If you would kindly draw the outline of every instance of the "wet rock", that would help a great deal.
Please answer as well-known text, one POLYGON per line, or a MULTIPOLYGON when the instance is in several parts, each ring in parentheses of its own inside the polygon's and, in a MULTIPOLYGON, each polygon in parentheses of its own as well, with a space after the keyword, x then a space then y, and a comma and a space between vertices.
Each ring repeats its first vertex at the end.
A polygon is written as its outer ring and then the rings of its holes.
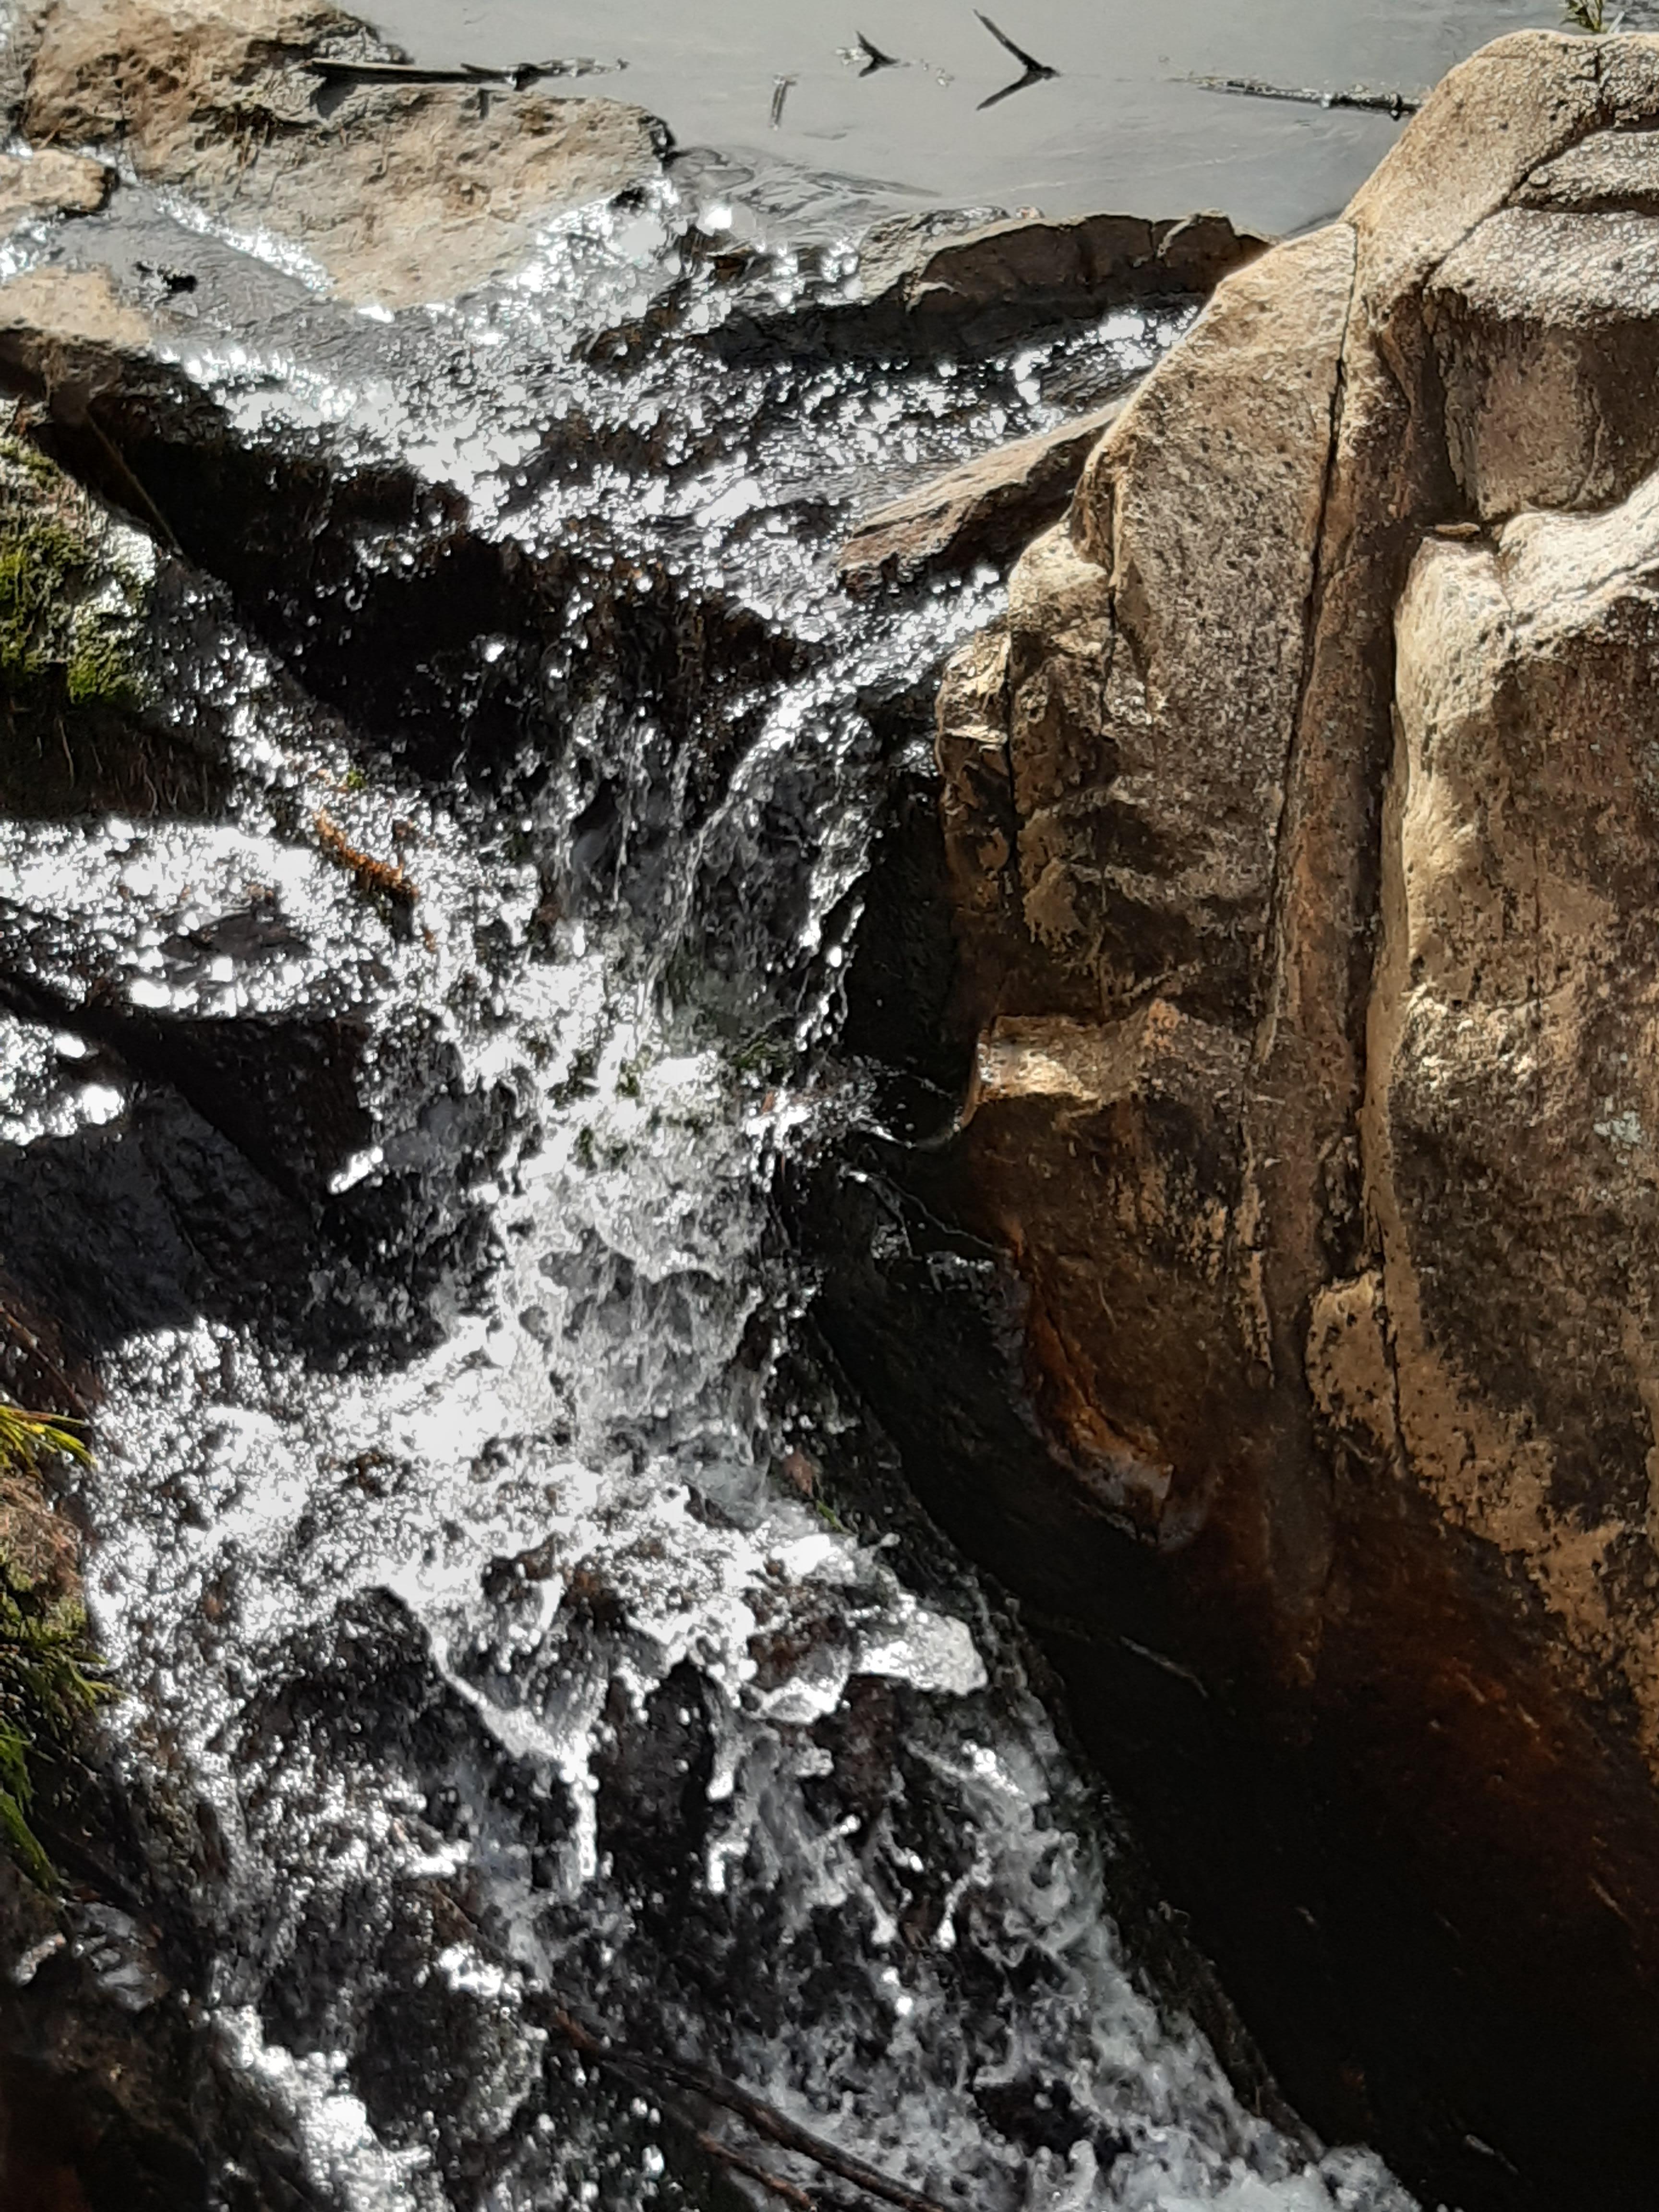
POLYGON ((114 181, 113 171, 104 161, 48 147, 27 156, 10 153, 0 158, 0 226, 10 230, 27 218, 60 214, 85 215, 97 212, 104 206, 114 181))
POLYGON ((838 574, 851 591, 867 592, 884 582, 910 583, 936 569, 962 569, 982 560, 998 563, 1064 512, 1091 447, 1115 419, 1123 403, 1116 401, 1044 434, 1002 447, 929 483, 866 519, 843 545, 837 558, 838 574))
MULTIPOLYGON (((1226 274, 1263 252, 1270 241, 1212 213, 1158 222, 1103 213, 1065 222, 946 210, 880 222, 860 240, 856 270, 849 273, 843 253, 802 257, 803 282, 793 298, 781 302, 773 258, 753 248, 709 250, 710 240, 688 240, 714 281, 717 312, 706 342, 716 351, 746 358, 758 349, 821 349, 834 356, 904 354, 934 360, 943 352, 981 357, 1040 334, 1089 325, 1107 312, 1143 302, 1197 302, 1226 274)), ((640 349, 653 319, 606 335, 597 344, 601 357, 631 358, 640 349)), ((1079 410, 1098 404, 1106 395, 1096 388, 1072 399, 1079 410)))
POLYGON ((924 323, 958 322, 988 329, 1008 312, 1075 314, 1139 296, 1207 293, 1224 276, 1267 250, 1267 239, 1237 230, 1225 216, 1205 212, 1176 222, 1103 214, 1060 222, 1017 216, 961 228, 956 220, 925 215, 878 227, 863 243, 860 268, 860 288, 870 311, 898 310, 924 323))
POLYGON ((131 303, 119 297, 105 270, 30 270, 0 286, 0 358, 11 371, 51 395, 61 410, 82 414, 92 395, 117 386, 143 358, 153 336, 150 324, 131 303))
MULTIPOLYGON (((1176 1732, 1267 1776, 1362 1887, 1409 1863, 1416 1902, 1382 1885, 1384 1938, 1331 1917, 1320 1940, 1403 2017, 1468 2006, 1500 2027, 1501 2069, 1442 2046, 1440 2077, 1527 2184, 1480 2179, 1379 2053, 1354 2060, 1379 2125, 1417 2130, 1418 2172, 1468 2203, 1532 2203, 1574 2189, 1571 2112, 1592 2094, 1607 2125, 1597 2170, 1611 2202, 1639 2202, 1659 2064, 1659 1789, 1650 1128, 1653 792, 1654 355, 1659 265, 1645 182, 1659 112, 1659 41, 1505 40, 1452 74, 1340 222, 1234 276, 1096 448, 1066 523, 1036 542, 1013 577, 1007 621, 957 661, 941 698, 942 823, 962 953, 957 1012, 978 1036, 974 1078, 940 1189, 1018 1279, 1022 1394, 1048 1442, 1044 1513, 1071 1527, 1110 1604, 1066 1637, 1079 1675, 1120 1692, 1117 1672, 1081 1655, 1142 1606, 1137 1643, 1235 1717, 1222 1723, 1193 1694, 1176 1732)), ((1025 1473, 1000 1508, 1028 1578, 1085 1621, 1091 1601, 1035 1548, 1025 1473)), ((1254 1944, 1166 1820, 1166 1840, 1225 1956, 1245 1960, 1254 1944)), ((1347 2091, 1315 2051, 1283 2055, 1303 2100, 1334 2114, 1347 2091)), ((1285 2018, 1271 1965, 1243 1969, 1285 2018)))
POLYGON ((539 225, 582 202, 611 196, 656 173, 666 133, 641 110, 604 100, 556 99, 500 87, 343 79, 310 67, 318 59, 384 54, 360 22, 313 0, 258 0, 258 5, 182 4, 177 0, 58 0, 35 23, 19 122, 33 142, 117 149, 143 181, 181 188, 237 229, 272 234, 304 249, 321 279, 348 298, 392 307, 453 297, 504 272, 529 249, 539 225))

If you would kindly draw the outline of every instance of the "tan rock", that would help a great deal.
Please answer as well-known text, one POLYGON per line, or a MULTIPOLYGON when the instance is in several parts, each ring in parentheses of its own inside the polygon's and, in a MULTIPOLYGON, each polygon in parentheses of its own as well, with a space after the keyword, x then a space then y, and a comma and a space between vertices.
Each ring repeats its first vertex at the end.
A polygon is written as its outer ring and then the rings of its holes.
MULTIPOLYGON (((1166 1610, 1165 1656, 1197 1674, 1277 1771, 1341 1777, 1334 1832, 1389 1839, 1468 1978, 1607 2055, 1632 2111, 1659 2085, 1659 442, 1650 399, 1659 362, 1659 39, 1507 39, 1448 78, 1340 222, 1232 276, 1091 456, 1066 524, 1036 543, 1013 576, 1006 628, 946 679, 939 757, 963 1005, 981 1042, 952 1174, 963 1219, 1004 1251, 1025 1298, 1024 1379, 1084 1532, 1107 1516, 1146 1564, 1109 1552, 1109 1586, 1166 1610)), ((1542 2066, 1506 2116, 1516 2138, 1566 2124, 1542 2066)))
POLYGON ((106 163, 48 148, 28 157, 15 154, 0 155, 0 228, 11 229, 27 218, 60 214, 80 215, 95 213, 105 204, 114 177, 106 163))
POLYGON ((1659 820, 1653 595, 1659 577, 1659 482, 1650 478, 1625 505, 1598 519, 1525 517, 1495 546, 1427 544, 1415 562, 1398 615, 1400 750, 1384 860, 1392 908, 1375 1002, 1367 1154, 1396 1346, 1401 1448, 1445 1513, 1509 1553, 1559 1624, 1559 1659, 1593 1695, 1610 1663, 1626 1678, 1649 1759, 1659 1769, 1659 1608, 1632 1598, 1631 1541, 1650 1551, 1656 1517, 1653 1379, 1659 1369, 1659 936, 1650 868, 1659 820))
POLYGON ((1647 397, 1659 362, 1659 218, 1628 212, 1570 213, 1515 207, 1483 221, 1441 265, 1428 289, 1426 319, 1444 383, 1447 437, 1457 478, 1471 505, 1484 519, 1501 518, 1528 507, 1582 509, 1620 497, 1659 459, 1659 429, 1647 397))
POLYGON ((656 171, 664 134, 642 111, 609 100, 553 99, 498 88, 392 82, 329 83, 307 64, 321 55, 370 52, 363 26, 314 0, 54 0, 35 46, 20 124, 33 143, 117 149, 147 182, 179 186, 235 228, 296 241, 346 297, 396 307, 450 297, 506 272, 527 252, 539 227, 575 205, 611 196, 656 171))
POLYGON ((837 557, 838 574, 851 591, 867 592, 884 582, 909 582, 936 569, 965 568, 981 560, 1000 561, 1064 513, 1089 452, 1122 408, 1121 399, 1038 435, 1012 442, 943 475, 868 516, 848 538, 837 557))
POLYGON ((144 316, 118 297, 104 270, 71 270, 52 267, 27 271, 0 286, 0 362, 28 388, 52 398, 55 411, 67 420, 81 420, 92 397, 123 380, 127 366, 145 352, 152 334, 144 316))
POLYGON ((1360 293, 1373 325, 1386 333, 1396 303, 1414 296, 1433 271, 1480 222, 1509 203, 1530 174, 1607 121, 1601 44, 1540 30, 1502 39, 1449 73, 1347 210, 1359 240, 1360 293))
MULTIPOLYGON (((1094 742, 1052 780, 1045 758, 1066 741, 1066 721, 1018 698, 1012 727, 1016 779, 1031 784, 1030 842, 1021 848, 1027 893, 1071 918, 1045 929, 1049 951, 1091 973, 1098 1004, 1120 1004, 1208 962, 1237 1004, 1251 997, 1302 667, 1307 611, 1334 433, 1333 409, 1354 264, 1352 232, 1337 226, 1277 250, 1223 283, 1184 345, 1152 374, 1093 456, 1079 491, 1070 533, 1080 556, 1103 570, 1120 642, 1098 626, 1090 643, 1106 675, 1094 742)), ((1037 587, 1027 645, 1016 648, 1015 687, 1048 690, 1047 593, 1037 587)))
POLYGON ((1659 214, 1659 138, 1644 131, 1613 130, 1595 132, 1532 173, 1516 197, 1519 205, 1572 212, 1624 211, 1648 215, 1659 214))

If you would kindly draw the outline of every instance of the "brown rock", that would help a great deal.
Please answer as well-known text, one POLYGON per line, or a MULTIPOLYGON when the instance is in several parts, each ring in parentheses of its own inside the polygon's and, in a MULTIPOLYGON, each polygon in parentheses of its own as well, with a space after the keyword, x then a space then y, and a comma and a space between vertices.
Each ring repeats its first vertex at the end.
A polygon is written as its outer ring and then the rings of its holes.
POLYGON ((0 155, 0 228, 11 230, 25 219, 58 214, 82 215, 98 212, 106 204, 114 175, 105 162, 48 148, 29 156, 13 154, 0 155))
POLYGON ((145 361, 151 332, 144 316, 118 296, 106 273, 100 269, 74 270, 49 267, 27 271, 0 286, 0 363, 9 374, 8 380, 51 398, 54 411, 66 422, 83 421, 89 404, 99 393, 118 386, 145 361))
POLYGON ((326 80, 307 64, 318 58, 375 52, 362 24, 313 0, 54 0, 37 34, 21 118, 21 131, 34 143, 117 148, 144 181, 180 187, 234 227, 298 242, 346 297, 396 307, 450 297, 504 273, 528 251, 538 228, 562 210, 615 193, 656 171, 664 133, 642 111, 608 100, 551 99, 494 88, 407 82, 350 82, 319 104, 326 80))
POLYGON ((1062 222, 1019 216, 963 228, 958 218, 926 215, 878 226, 866 240, 860 257, 860 279, 866 300, 924 317, 960 319, 1012 306, 1075 313, 1090 301, 1208 291, 1225 274, 1263 252, 1270 241, 1259 234, 1237 231, 1225 216, 1204 212, 1175 222, 1101 213, 1062 222))
MULTIPOLYGON (((1437 91, 1341 222, 1232 276, 1096 448, 1065 526, 1037 541, 1013 575, 1008 623, 957 663, 940 700, 942 814, 977 1070, 950 1172, 966 1220, 1004 1250, 1023 1285, 1025 1378, 1082 1530, 1116 1526, 1110 1580, 1163 1608, 1172 1662, 1196 1674, 1328 1832, 1412 1890, 1364 1968, 1382 1978, 1444 1942, 1443 1990, 1486 1991, 1494 2018, 1553 2023, 1556 2055, 1521 2072, 1483 2135, 1510 2156, 1548 2160, 1575 2081, 1636 2115, 1659 2083, 1659 922, 1652 858, 1659 844, 1659 438, 1649 418, 1659 345, 1659 224, 1650 214, 1659 40, 1525 34, 1476 56, 1437 91)), ((1492 2101, 1466 2039, 1442 2051, 1447 2094, 1492 2101)))
POLYGON ((849 537, 837 557, 838 574, 850 590, 866 592, 884 582, 909 582, 936 569, 964 568, 981 560, 998 562, 1065 512, 1089 451, 1121 410, 1121 399, 1045 433, 1011 443, 945 474, 870 515, 849 537))

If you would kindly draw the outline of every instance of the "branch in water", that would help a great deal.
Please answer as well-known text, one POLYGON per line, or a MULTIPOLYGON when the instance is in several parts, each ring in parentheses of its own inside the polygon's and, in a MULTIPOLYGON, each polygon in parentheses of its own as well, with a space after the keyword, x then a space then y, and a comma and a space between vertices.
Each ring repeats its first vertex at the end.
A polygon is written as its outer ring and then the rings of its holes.
POLYGON ((975 9, 978 19, 997 40, 1023 64, 1023 75, 1017 80, 977 104, 981 112, 989 108, 1036 83, 1054 78, 1059 73, 1051 67, 1038 61, 1014 41, 981 10, 975 9))
POLYGON ((745 2154, 723 2143, 670 2106, 664 2105, 668 2116, 686 2128, 696 2147, 712 2160, 750 2179, 771 2193, 797 2208, 797 2212, 823 2212, 819 2201, 805 2190, 775 2173, 745 2154))
POLYGON ((1201 89, 1236 95, 1309 104, 1325 107, 1354 109, 1382 112, 1397 118, 1418 112, 1423 104, 1421 96, 1407 95, 1398 90, 1376 91, 1364 86, 1333 92, 1310 88, 1281 87, 1255 80, 1197 76, 1185 80, 1201 89))
POLYGON ((621 61, 607 63, 590 58, 560 58, 538 64, 518 64, 495 70, 469 64, 448 70, 408 63, 314 58, 304 64, 309 70, 331 81, 349 83, 404 83, 418 85, 507 85, 516 90, 526 90, 542 80, 612 73, 627 66, 621 61))
MULTIPOLYGON (((639 2081, 666 2081, 742 2118, 756 2132, 874 2197, 899 2208, 899 2212, 945 2212, 935 2201, 893 2181, 877 2169, 799 2125, 772 2106, 738 2085, 702 2069, 611 2044, 556 2003, 548 2009, 551 2023, 574 2048, 606 2068, 639 2081)), ((808 2194, 763 2172, 753 2176, 797 2202, 808 2194)))
POLYGON ((982 11, 975 9, 975 14, 984 27, 1022 65, 1028 75, 1034 76, 1053 76, 1058 73, 1022 48, 982 11))

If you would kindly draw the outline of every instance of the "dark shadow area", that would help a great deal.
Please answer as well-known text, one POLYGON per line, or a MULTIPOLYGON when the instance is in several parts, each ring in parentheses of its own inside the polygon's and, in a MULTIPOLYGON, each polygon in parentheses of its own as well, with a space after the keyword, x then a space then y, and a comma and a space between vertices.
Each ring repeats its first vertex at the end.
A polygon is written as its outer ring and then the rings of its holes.
POLYGON ((925 786, 901 801, 876 875, 849 985, 848 1042, 870 1059, 884 1117, 907 1144, 861 1136, 785 1188, 786 1214, 821 1279, 817 1322, 858 1392, 896 1443, 918 1498, 949 1537, 1013 1595, 1059 1678, 1075 1733, 1289 2099, 1327 2141, 1372 2142, 1424 2200, 1475 2212, 1550 2212, 1590 2203, 1620 2212, 1648 2207, 1659 2161, 1659 1995, 1616 1908, 1586 1919, 1581 1870, 1607 1851, 1659 1882, 1639 1754, 1540 1683, 1531 1711, 1464 1726, 1480 1684, 1525 1677, 1525 1656, 1500 1642, 1502 1560, 1433 1526, 1429 1504, 1355 1465, 1340 1469, 1340 1521, 1355 1614, 1331 1628, 1311 1692, 1249 1673, 1226 1597, 1206 1593, 1204 1547, 1160 1553, 1091 1499, 1044 1440, 1025 1390, 1023 1291, 999 1254, 955 1226, 965 1209, 945 1132, 966 1080, 969 1040, 951 1031, 950 944, 937 824, 925 786), (1435 1558, 1445 1565, 1404 1597, 1379 1585, 1376 1560, 1435 1558), (1466 1593, 1492 1582, 1493 1606, 1476 1620, 1466 1593))

